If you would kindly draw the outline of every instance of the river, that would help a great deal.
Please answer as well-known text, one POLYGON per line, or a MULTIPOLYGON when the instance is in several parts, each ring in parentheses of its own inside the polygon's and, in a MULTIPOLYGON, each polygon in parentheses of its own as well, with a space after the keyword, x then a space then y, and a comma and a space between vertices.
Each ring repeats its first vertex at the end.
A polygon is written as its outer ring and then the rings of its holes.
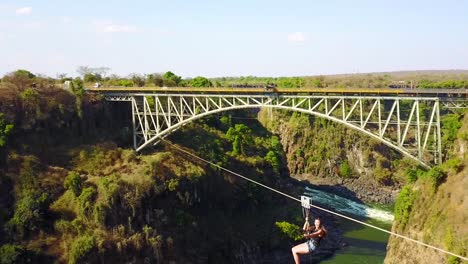
MULTIPOLYGON (((347 245, 341 250, 337 252, 332 258, 325 260, 319 263, 334 264, 370 264, 383 263, 386 253, 386 248, 389 235, 383 232, 351 221, 339 217, 338 221, 343 232, 344 240, 347 245)), ((391 230, 391 224, 394 218, 390 208, 383 208, 379 206, 362 204, 339 196, 338 195, 306 187, 305 195, 312 197, 313 201, 327 206, 335 211, 388 230, 391 230)))

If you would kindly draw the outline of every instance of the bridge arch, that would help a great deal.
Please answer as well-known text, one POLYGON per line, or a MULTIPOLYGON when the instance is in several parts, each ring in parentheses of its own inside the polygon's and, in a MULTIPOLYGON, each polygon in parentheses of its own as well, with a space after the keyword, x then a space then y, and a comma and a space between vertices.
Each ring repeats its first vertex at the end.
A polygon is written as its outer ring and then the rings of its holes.
POLYGON ((222 112, 240 109, 259 108, 263 107, 268 108, 290 110, 309 114, 336 122, 363 133, 396 150, 405 156, 416 161, 426 167, 439 163, 441 158, 439 103, 438 98, 413 98, 354 96, 280 96, 268 94, 239 96, 229 95, 177 94, 142 94, 123 98, 132 103, 132 109, 134 140, 134 146, 137 151, 158 143, 160 139, 165 137, 186 124, 203 117, 222 112))

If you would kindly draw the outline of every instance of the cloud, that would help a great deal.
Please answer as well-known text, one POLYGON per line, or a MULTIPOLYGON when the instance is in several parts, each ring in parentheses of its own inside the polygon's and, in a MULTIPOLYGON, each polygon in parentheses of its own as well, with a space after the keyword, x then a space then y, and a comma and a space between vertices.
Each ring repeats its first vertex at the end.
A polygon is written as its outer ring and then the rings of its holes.
POLYGON ((130 33, 137 32, 137 28, 133 26, 124 24, 117 24, 110 22, 95 22, 95 27, 98 32, 107 33, 130 33))
POLYGON ((306 41, 306 37, 304 33, 302 32, 296 32, 288 35, 287 38, 289 42, 298 43, 302 43, 306 41))
POLYGON ((17 14, 15 15, 30 15, 32 12, 32 7, 28 6, 29 7, 24 7, 16 9, 15 13, 17 14))

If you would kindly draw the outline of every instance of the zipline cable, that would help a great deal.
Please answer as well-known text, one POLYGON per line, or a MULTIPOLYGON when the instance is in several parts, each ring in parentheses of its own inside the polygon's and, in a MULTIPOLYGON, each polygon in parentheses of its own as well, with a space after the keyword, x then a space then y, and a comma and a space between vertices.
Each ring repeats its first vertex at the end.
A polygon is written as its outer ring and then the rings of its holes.
MULTIPOLYGON (((445 250, 425 243, 397 233, 375 226, 342 214, 338 213, 332 211, 313 204, 310 205, 310 206, 320 210, 337 216, 375 229, 386 233, 418 244, 441 252, 450 255, 457 257, 464 260, 468 260, 468 258, 445 250)), ((251 179, 247 177, 225 168, 219 165, 202 158, 194 154, 175 145, 164 139, 161 140, 166 143, 172 147, 186 154, 204 162, 241 178, 248 181, 284 196, 291 199, 301 203, 301 200, 297 198, 277 190, 273 188, 251 179)))

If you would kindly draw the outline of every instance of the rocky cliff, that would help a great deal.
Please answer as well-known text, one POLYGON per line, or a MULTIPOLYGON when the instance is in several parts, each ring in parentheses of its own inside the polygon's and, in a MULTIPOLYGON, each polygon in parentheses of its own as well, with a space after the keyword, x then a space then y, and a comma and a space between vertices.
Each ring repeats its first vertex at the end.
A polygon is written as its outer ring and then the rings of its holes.
MULTIPOLYGON (((366 202, 392 203, 396 198, 399 189, 404 181, 403 171, 409 161, 402 159, 401 155, 377 141, 336 123, 309 115, 288 111, 275 111, 264 109, 259 112, 259 119, 265 127, 280 137, 286 155, 287 163, 291 176, 299 180, 305 180, 313 184, 335 186, 343 186, 350 190, 357 198, 366 202), (391 173, 395 170, 399 173, 391 173)), ((345 192, 340 194, 346 196, 345 192)))

